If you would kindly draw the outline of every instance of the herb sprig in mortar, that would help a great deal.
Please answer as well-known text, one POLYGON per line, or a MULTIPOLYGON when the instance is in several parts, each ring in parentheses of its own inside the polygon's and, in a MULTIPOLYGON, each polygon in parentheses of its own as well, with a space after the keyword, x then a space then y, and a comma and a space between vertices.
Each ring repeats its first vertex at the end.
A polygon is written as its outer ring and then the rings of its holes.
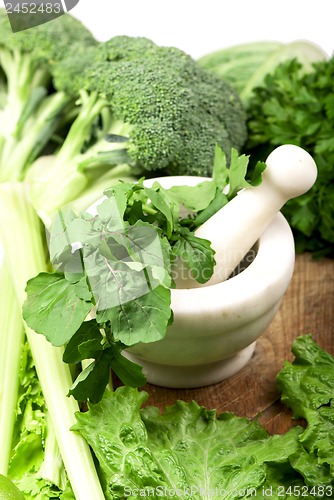
POLYGON ((199 283, 205 283, 212 275, 215 263, 214 252, 208 240, 197 237, 194 231, 229 201, 241 188, 260 183, 265 164, 259 163, 252 181, 246 181, 248 157, 239 155, 232 149, 231 162, 227 167, 225 154, 217 146, 212 179, 206 180, 193 187, 181 186, 165 189, 157 182, 151 187, 145 186, 143 178, 135 184, 122 182, 105 191, 105 198, 97 208, 95 214, 84 212, 78 215, 70 209, 60 211, 54 221, 50 238, 50 256, 55 271, 51 273, 41 273, 27 283, 27 299, 23 308, 24 318, 28 325, 56 346, 66 345, 64 361, 73 365, 91 359, 90 364, 79 374, 70 392, 79 401, 90 400, 93 404, 101 399, 112 369, 125 384, 132 387, 142 386, 146 381, 140 367, 122 356, 123 349, 141 342, 154 342, 163 338, 169 324, 174 320, 171 308, 171 289, 174 285, 172 270, 175 258, 181 258, 199 283), (227 195, 222 191, 229 185, 227 195))

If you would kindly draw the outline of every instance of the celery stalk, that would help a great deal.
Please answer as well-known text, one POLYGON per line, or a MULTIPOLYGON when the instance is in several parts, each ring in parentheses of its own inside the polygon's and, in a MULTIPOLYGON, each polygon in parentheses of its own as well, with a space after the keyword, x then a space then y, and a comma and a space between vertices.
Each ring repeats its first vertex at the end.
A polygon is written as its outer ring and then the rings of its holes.
POLYGON ((66 486, 66 476, 64 467, 61 455, 59 449, 58 444, 52 423, 51 423, 49 414, 47 413, 46 417, 47 425, 47 434, 45 442, 45 451, 44 460, 38 472, 38 476, 46 481, 58 486, 60 490, 64 490, 66 486))
MULTIPOLYGON (((0 441, 1 445, 0 464, 0 474, 7 475, 11 456, 12 437, 15 423, 19 381, 20 355, 25 337, 21 311, 19 306, 9 270, 6 262, 0 260, 0 302, 1 306, 0 323, 0 425, 0 441)), ((63 490, 66 485, 66 476, 52 424, 50 422, 45 442, 45 456, 43 464, 39 472, 39 476, 63 490)))
MULTIPOLYGON (((29 328, 25 327, 27 336, 39 379, 56 436, 59 448, 76 500, 96 499, 105 499, 102 490, 88 445, 82 436, 69 429, 77 422, 74 415, 79 410, 78 403, 71 397, 67 396, 72 380, 69 367, 64 364, 62 360, 63 349, 54 347, 41 335, 37 334, 29 328)), ((9 268, 11 272, 19 304, 22 305, 25 299, 25 287, 28 280, 40 272, 47 271, 44 240, 40 222, 29 201, 25 186, 21 183, 0 184, 0 209, 2 216, 0 222, 0 234, 9 268)))
POLYGON ((16 415, 16 408, 18 392, 19 376, 20 354, 24 336, 24 331, 21 314, 9 271, 5 261, 0 264, 0 302, 1 306, 0 323, 0 432, 0 441, 1 445, 0 462, 0 474, 7 475, 10 457, 12 437, 16 415))

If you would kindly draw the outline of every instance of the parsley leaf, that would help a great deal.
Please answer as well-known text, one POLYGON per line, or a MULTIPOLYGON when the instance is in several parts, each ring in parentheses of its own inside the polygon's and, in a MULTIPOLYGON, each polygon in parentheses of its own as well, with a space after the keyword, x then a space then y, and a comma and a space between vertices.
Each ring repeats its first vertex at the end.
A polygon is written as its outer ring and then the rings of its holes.
POLYGON ((289 143, 302 147, 312 155, 318 167, 318 177, 313 187, 303 195, 288 201, 282 209, 294 232, 297 252, 311 251, 315 256, 334 256, 334 126, 334 56, 328 60, 315 63, 311 72, 305 73, 301 65, 296 59, 280 64, 273 73, 267 75, 261 86, 254 89, 252 98, 248 104, 248 142, 245 149, 254 162, 257 158, 265 158, 277 145, 289 143))
POLYGON ((173 255, 180 257, 190 270, 192 277, 201 284, 206 283, 213 273, 215 263, 214 256, 210 245, 210 241, 195 236, 188 228, 184 228, 181 232, 179 238, 173 248, 173 255))
POLYGON ((73 335, 81 325, 90 311, 93 304, 78 297, 73 284, 68 282, 62 274, 56 273, 40 273, 38 276, 28 281, 26 290, 27 292, 27 299, 23 307, 23 314, 26 322, 38 333, 43 333, 47 339, 55 346, 60 346, 66 343, 73 335))

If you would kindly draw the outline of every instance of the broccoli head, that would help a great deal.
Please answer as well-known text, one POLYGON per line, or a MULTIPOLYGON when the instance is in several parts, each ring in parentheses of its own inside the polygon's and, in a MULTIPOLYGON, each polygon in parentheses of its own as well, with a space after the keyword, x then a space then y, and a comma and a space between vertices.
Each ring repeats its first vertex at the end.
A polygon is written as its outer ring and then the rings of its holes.
POLYGON ((229 85, 216 76, 205 71, 188 55, 176 48, 158 46, 146 38, 134 38, 126 36, 118 36, 89 50, 88 61, 82 52, 61 61, 55 71, 55 85, 64 92, 79 94, 82 89, 103 99, 108 105, 116 125, 115 135, 111 124, 108 136, 112 138, 119 133, 119 124, 124 123, 123 131, 128 138, 127 142, 122 144, 125 152, 124 162, 130 162, 144 171, 163 171, 169 174, 210 175, 212 169, 215 145, 217 144, 229 155, 232 147, 239 151, 246 139, 245 113, 237 94, 229 85))
POLYGON ((102 80, 93 78, 92 87, 106 96, 116 117, 132 125, 128 150, 130 155, 143 169, 154 170, 164 170, 168 173, 207 175, 211 173, 215 145, 217 142, 228 155, 232 147, 240 149, 246 138, 245 116, 238 97, 230 87, 219 79, 203 71, 193 59, 182 51, 172 47, 160 47, 146 40, 126 37, 116 37, 106 43, 102 50, 105 55, 106 62, 98 65, 101 69, 107 65, 113 76, 111 84, 106 86, 102 80), (136 96, 136 100, 129 97, 136 96), (123 85, 118 84, 124 80, 123 85))

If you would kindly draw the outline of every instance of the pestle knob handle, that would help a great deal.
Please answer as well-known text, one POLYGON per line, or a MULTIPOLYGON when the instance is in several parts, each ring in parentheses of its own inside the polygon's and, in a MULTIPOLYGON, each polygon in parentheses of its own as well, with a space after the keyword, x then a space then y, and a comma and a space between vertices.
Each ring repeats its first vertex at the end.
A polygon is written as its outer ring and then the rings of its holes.
MULTIPOLYGON (((267 166, 263 174, 263 180, 261 185, 244 189, 234 198, 196 231, 197 236, 210 240, 212 246, 215 251, 216 266, 214 274, 205 286, 210 285, 226 280, 256 242, 277 213, 287 201, 308 191, 313 185, 317 176, 317 167, 311 155, 301 148, 294 145, 282 145, 274 150, 268 157, 266 162, 267 166)), ((187 283, 189 287, 199 285, 187 283)))
POLYGON ((293 145, 283 145, 273 150, 266 160, 267 167, 263 175, 263 183, 265 186, 268 182, 272 185, 276 192, 281 194, 283 203, 280 208, 290 199, 300 196, 309 190, 315 182, 317 177, 317 167, 311 155, 306 151, 300 147, 293 145))

